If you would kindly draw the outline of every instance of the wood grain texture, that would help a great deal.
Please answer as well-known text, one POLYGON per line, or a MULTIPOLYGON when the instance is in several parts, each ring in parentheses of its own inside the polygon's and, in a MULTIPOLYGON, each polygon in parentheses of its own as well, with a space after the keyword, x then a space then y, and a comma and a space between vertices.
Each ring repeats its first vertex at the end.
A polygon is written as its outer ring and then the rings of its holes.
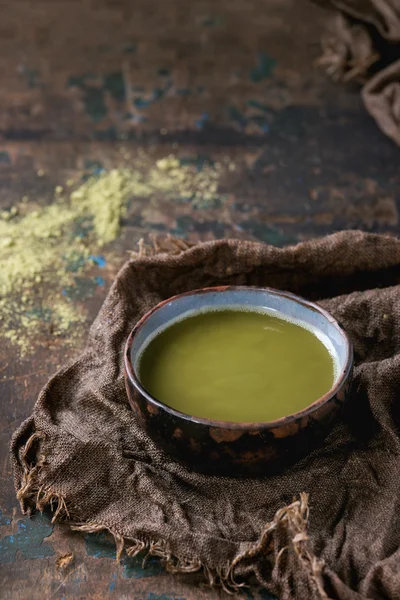
MULTIPOLYGON (((141 237, 165 232, 194 241, 231 236, 283 245, 345 228, 398 233, 399 186, 398 149, 380 133, 363 109, 357 89, 333 86, 312 64, 319 53, 319 38, 324 27, 325 13, 303 0, 199 0, 189 3, 185 0, 52 0, 0 0, 0 208, 8 209, 25 196, 43 207, 52 201, 54 188, 84 174, 135 163, 143 153, 148 157, 144 172, 168 153, 198 165, 220 163, 225 165, 219 184, 222 201, 218 206, 196 207, 193 202, 179 202, 160 193, 151 198, 137 197, 129 204, 118 239, 104 249, 106 267, 94 266, 92 275, 103 283, 86 287, 75 301, 85 314, 85 332, 96 314, 116 272, 141 237)), ((4 341, 0 347, 0 594, 3 599, 48 598, 128 598, 138 600, 198 600, 224 597, 223 593, 201 587, 197 576, 167 576, 154 561, 144 571, 138 558, 115 563, 113 544, 103 537, 74 535, 66 526, 52 526, 47 515, 24 519, 17 509, 8 459, 10 434, 31 411, 40 388, 57 367, 78 354, 84 338, 67 348, 62 337, 55 339, 48 330, 39 341, 32 338, 32 353, 23 359, 11 343, 4 341), (73 559, 64 569, 56 567, 57 558, 73 552, 73 559)), ((256 590, 244 592, 243 598, 268 598, 256 590)))

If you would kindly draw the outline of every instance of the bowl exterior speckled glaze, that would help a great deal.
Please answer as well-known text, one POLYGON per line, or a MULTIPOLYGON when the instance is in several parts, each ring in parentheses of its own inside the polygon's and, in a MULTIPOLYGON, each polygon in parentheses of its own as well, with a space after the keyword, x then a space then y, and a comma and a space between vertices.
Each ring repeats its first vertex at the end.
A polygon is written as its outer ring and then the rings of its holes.
POLYGON ((143 316, 131 333, 127 341, 124 354, 126 387, 130 404, 148 435, 170 456, 194 470, 201 472, 237 477, 263 476, 280 470, 306 453, 317 444, 322 442, 349 395, 352 381, 353 355, 352 345, 347 335, 334 318, 319 306, 292 294, 272 289, 225 286, 198 290, 182 294, 163 301, 143 316), (237 423, 200 418, 188 415, 169 407, 150 395, 141 384, 138 371, 140 353, 154 332, 167 326, 184 315, 192 315, 201 310, 229 307, 248 306, 250 310, 264 308, 307 323, 328 336, 338 357, 339 369, 334 385, 329 392, 303 410, 271 422, 257 423, 237 423))

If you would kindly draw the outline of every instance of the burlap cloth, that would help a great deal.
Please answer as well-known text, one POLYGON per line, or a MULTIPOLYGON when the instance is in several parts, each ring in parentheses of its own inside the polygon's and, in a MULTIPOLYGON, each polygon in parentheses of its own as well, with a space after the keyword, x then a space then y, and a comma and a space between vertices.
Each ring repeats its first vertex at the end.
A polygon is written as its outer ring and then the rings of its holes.
POLYGON ((323 55, 318 61, 334 79, 346 81, 354 80, 363 85, 362 95, 365 106, 383 132, 400 146, 400 0, 313 0, 316 4, 337 10, 330 18, 328 29, 322 40, 323 55))
POLYGON ((108 530, 114 535, 119 552, 124 547, 130 555, 141 551, 160 556, 168 570, 179 572, 203 570, 210 581, 234 590, 243 581, 256 581, 283 599, 400 599, 400 276, 400 241, 390 237, 345 231, 323 239, 281 249, 257 243, 224 240, 202 244, 175 255, 134 256, 121 269, 91 329, 83 355, 53 376, 39 395, 33 414, 13 436, 11 451, 17 493, 24 511, 52 503, 57 517, 66 517, 84 531, 108 530), (127 335, 142 314, 161 300, 185 290, 228 283, 272 287, 293 291, 319 302, 336 316, 351 335, 356 356, 355 389, 344 414, 322 447, 281 474, 258 480, 238 480, 207 476, 190 472, 164 455, 141 430, 128 404, 124 387, 122 351, 127 335))

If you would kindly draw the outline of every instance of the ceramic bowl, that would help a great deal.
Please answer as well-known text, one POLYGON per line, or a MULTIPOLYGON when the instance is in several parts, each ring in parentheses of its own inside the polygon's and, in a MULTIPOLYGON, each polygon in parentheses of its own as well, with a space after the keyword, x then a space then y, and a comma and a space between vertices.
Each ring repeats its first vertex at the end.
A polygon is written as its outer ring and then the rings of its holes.
POLYGON ((290 462, 299 458, 317 443, 321 442, 336 418, 349 394, 352 376, 353 356, 352 345, 345 332, 330 314, 317 305, 292 294, 272 289, 224 286, 188 292, 163 301, 143 316, 131 333, 127 341, 124 355, 126 388, 131 406, 148 435, 170 456, 194 470, 202 472, 232 476, 261 476, 283 468, 290 462), (309 324, 329 337, 337 356, 339 368, 333 387, 323 396, 301 411, 270 422, 238 423, 194 417, 169 407, 150 395, 142 385, 138 373, 139 357, 154 333, 165 328, 184 315, 192 315, 201 310, 234 305, 274 310, 309 324))

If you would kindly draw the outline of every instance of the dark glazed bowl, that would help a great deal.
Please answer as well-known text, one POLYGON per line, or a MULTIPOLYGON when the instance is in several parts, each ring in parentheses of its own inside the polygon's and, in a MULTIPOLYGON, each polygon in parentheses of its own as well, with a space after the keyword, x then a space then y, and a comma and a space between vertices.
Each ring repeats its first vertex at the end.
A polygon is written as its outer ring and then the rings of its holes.
POLYGON ((164 301, 151 310, 139 321, 127 340, 124 357, 126 387, 131 406, 148 435, 167 453, 180 462, 197 471, 232 476, 262 476, 279 470, 302 456, 317 444, 321 442, 339 413, 350 391, 353 361, 352 345, 346 334, 333 317, 319 306, 292 294, 271 289, 225 286, 194 291, 179 295, 164 301), (138 373, 140 354, 156 331, 164 329, 178 318, 211 308, 236 306, 252 309, 264 308, 269 312, 274 311, 299 320, 311 325, 329 338, 337 356, 339 365, 338 374, 330 391, 306 408, 301 411, 270 422, 256 423, 239 423, 213 420, 191 416, 169 407, 150 395, 141 384, 138 373))

